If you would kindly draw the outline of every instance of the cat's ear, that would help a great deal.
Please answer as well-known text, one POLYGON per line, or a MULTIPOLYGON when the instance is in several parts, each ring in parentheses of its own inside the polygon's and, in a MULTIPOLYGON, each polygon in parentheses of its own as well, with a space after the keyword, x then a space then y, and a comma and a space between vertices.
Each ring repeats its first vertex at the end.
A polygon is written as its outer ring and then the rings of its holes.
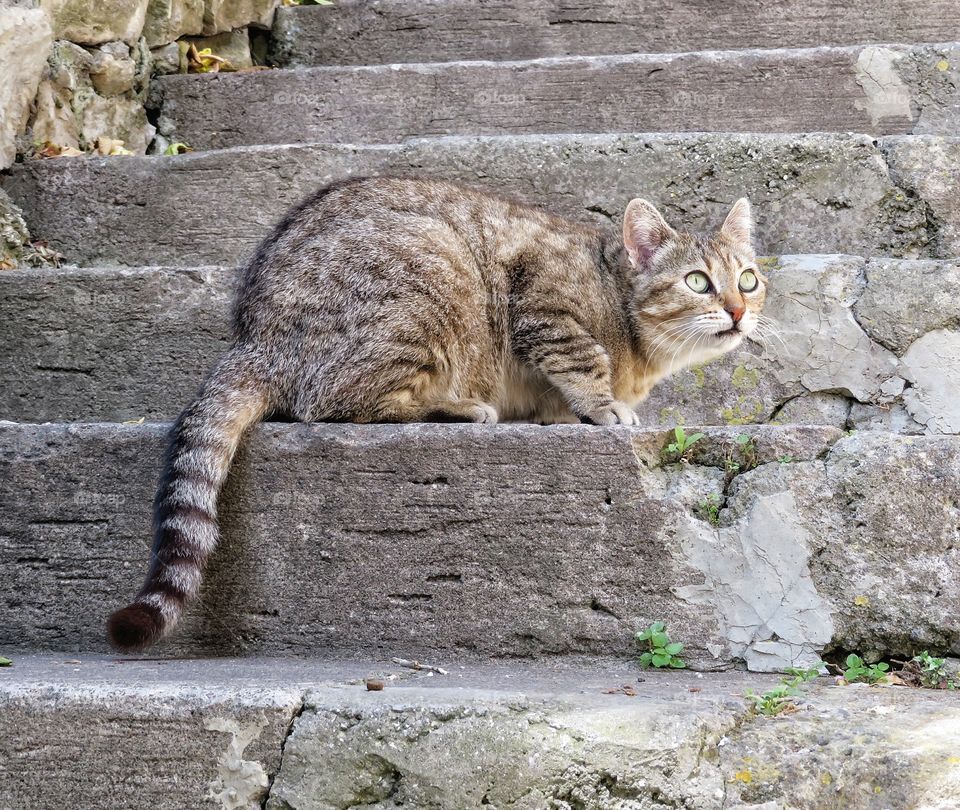
POLYGON ((655 207, 649 202, 643 199, 634 199, 628 205, 624 214, 623 231, 624 244, 632 265, 636 268, 641 268, 647 265, 651 258, 664 243, 676 236, 676 232, 670 227, 655 207))
POLYGON ((749 245, 751 241, 753 228, 753 222, 750 203, 747 198, 740 198, 734 203, 721 228, 721 233, 733 241, 749 245))

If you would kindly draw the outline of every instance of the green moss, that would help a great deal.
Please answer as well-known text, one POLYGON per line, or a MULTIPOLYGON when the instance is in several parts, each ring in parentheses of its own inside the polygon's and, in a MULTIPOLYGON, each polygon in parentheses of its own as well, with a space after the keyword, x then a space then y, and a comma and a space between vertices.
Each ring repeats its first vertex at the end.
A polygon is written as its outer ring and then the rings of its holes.
POLYGON ((759 380, 759 372, 755 369, 749 369, 742 365, 738 365, 734 370, 732 377, 732 382, 735 387, 742 390, 753 390, 758 386, 759 380))
POLYGON ((727 425, 739 425, 755 423, 759 418, 763 411, 763 403, 759 400, 750 401, 748 397, 739 397, 737 403, 733 406, 721 410, 721 416, 727 425))
POLYGON ((659 413, 659 419, 662 424, 668 424, 682 426, 686 423, 682 415, 677 412, 675 408, 671 407, 663 407, 659 413))
POLYGON ((694 377, 694 383, 697 388, 702 389, 705 384, 705 373, 702 366, 692 366, 689 370, 694 377))

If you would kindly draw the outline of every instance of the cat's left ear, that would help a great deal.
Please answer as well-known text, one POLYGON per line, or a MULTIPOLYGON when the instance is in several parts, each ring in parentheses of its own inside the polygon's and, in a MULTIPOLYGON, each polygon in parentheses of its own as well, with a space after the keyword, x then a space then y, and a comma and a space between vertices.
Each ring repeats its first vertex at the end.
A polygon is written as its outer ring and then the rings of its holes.
POLYGON ((734 203, 721 228, 721 233, 734 241, 750 245, 753 231, 753 222, 750 203, 747 198, 740 198, 734 203))
POLYGON ((654 255, 667 241, 676 236, 676 232, 670 227, 656 208, 648 201, 641 199, 634 199, 628 205, 624 214, 623 229, 623 239, 630 261, 634 268, 640 269, 648 265, 654 255))

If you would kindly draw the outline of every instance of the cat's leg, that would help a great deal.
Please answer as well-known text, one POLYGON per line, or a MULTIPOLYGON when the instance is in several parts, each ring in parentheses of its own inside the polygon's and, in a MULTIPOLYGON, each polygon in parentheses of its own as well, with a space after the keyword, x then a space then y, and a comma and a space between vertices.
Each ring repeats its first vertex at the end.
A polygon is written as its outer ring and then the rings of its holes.
POLYGON ((468 398, 464 399, 441 401, 427 406, 422 421, 441 422, 466 422, 496 424, 498 420, 498 414, 495 408, 489 404, 476 399, 468 398))
POLYGON ((378 405, 374 421, 395 422, 451 422, 495 424, 498 420, 498 414, 495 408, 487 403, 474 398, 454 399, 442 399, 426 401, 411 396, 409 388, 386 395, 378 405))
POLYGON ((523 357, 545 375, 551 384, 558 389, 575 415, 583 422, 599 425, 636 425, 640 421, 630 405, 615 399, 613 394, 611 361, 605 349, 569 314, 559 313, 548 319, 530 318, 515 327, 514 344, 523 357))

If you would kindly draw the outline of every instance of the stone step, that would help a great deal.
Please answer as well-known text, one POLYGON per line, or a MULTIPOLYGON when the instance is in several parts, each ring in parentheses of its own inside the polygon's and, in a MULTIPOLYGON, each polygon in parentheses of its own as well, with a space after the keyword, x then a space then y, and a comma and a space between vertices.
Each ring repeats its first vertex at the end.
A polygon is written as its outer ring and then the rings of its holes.
MULTIPOLYGON (((763 261, 771 285, 765 310, 775 327, 734 353, 698 369, 681 372, 659 384, 639 410, 643 425, 671 427, 676 424, 812 423, 907 432, 960 433, 960 404, 953 393, 960 388, 960 263, 954 261, 874 259, 834 256, 784 256, 763 261)), ((0 276, 0 338, 8 359, 0 368, 0 419, 19 421, 81 421, 170 420, 190 401, 207 370, 229 342, 230 305, 237 271, 229 267, 180 268, 156 267, 8 271, 0 276)))
POLYGON ((960 78, 960 45, 952 43, 932 46, 864 46, 785 50, 721 51, 659 55, 628 55, 556 58, 518 62, 468 62, 350 67, 327 67, 162 77, 158 82, 162 102, 159 123, 161 134, 199 149, 322 141, 345 143, 389 143, 417 136, 680 131, 739 132, 853 131, 874 134, 960 134, 960 121, 957 85, 960 78))
POLYGON ((385 174, 440 177, 468 182, 586 222, 617 222, 629 199, 640 195, 655 201, 677 227, 716 228, 735 199, 746 194, 754 204, 760 248, 768 253, 848 253, 876 255, 953 257, 960 254, 960 138, 905 136, 874 141, 862 135, 731 135, 524 136, 422 139, 398 145, 316 145, 253 147, 172 157, 61 158, 17 164, 2 184, 25 212, 33 234, 81 265, 95 263, 203 265, 239 263, 291 205, 323 184, 352 175, 385 174))
MULTIPOLYGON (((810 660, 825 649, 870 650, 902 658, 913 650, 960 653, 960 549, 955 542, 960 486, 960 438, 863 432, 847 437, 828 427, 709 428, 680 464, 662 458, 671 432, 586 426, 300 425, 269 423, 259 426, 239 456, 221 500, 222 546, 211 561, 202 598, 173 636, 151 650, 157 656, 359 654, 427 658, 450 654, 494 658, 597 655, 631 658, 634 630, 655 620, 665 621, 695 667, 711 669, 743 662, 752 670, 767 671, 810 660)), ((0 650, 55 650, 72 654, 105 651, 104 617, 138 588, 151 547, 150 508, 166 432, 165 425, 1 425, 0 433, 0 563, 0 650)))
POLYGON ((794 0, 772 4, 743 0, 728 0, 721 9, 707 2, 676 3, 669 0, 602 0, 586 3, 579 0, 486 0, 480 5, 474 0, 338 0, 335 6, 280 7, 277 11, 273 32, 272 57, 282 66, 343 65, 450 61, 470 59, 513 60, 563 56, 753 48, 804 47, 897 41, 910 43, 954 40, 960 27, 960 10, 952 0, 859 0, 854 4, 840 4, 830 0, 794 0))
POLYGON ((806 685, 794 711, 770 718, 750 713, 746 692, 762 693, 776 685, 774 677, 740 673, 645 672, 638 678, 637 666, 595 662, 574 665, 450 664, 445 676, 412 671, 385 661, 241 660, 143 662, 30 656, 0 674, 0 806, 30 810, 73 806, 77 795, 96 810, 266 807, 270 810, 400 806, 444 810, 484 807, 631 808, 695 807, 704 810, 763 807, 924 808, 950 810, 957 795, 960 709, 952 693, 925 689, 838 686, 825 677, 806 685), (381 691, 367 691, 364 681, 373 676, 385 683, 381 691))

